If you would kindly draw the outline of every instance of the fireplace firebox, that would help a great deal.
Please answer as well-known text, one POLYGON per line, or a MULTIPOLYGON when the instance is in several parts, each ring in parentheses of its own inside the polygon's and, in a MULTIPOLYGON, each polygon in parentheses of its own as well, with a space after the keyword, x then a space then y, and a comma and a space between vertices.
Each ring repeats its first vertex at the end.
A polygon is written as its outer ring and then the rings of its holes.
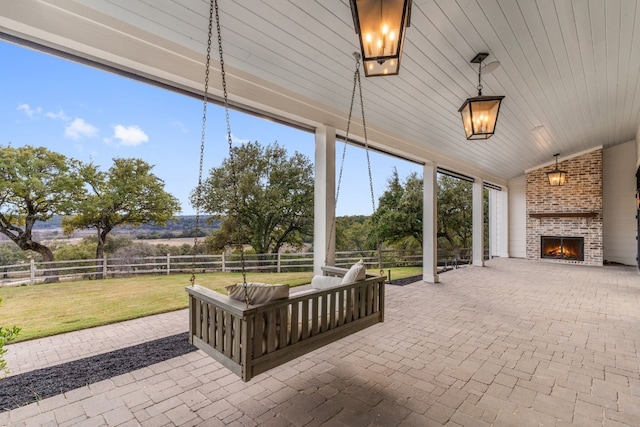
POLYGON ((584 261, 584 237, 552 236, 541 236, 541 258, 569 260, 580 261, 584 261))

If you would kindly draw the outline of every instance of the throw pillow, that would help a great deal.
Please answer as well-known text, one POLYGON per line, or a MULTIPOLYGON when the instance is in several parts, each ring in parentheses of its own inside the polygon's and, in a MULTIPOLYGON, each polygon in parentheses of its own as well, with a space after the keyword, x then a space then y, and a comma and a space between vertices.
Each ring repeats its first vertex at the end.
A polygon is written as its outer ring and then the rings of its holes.
MULTIPOLYGON (((274 300, 288 298, 289 296, 289 285, 285 284, 275 284, 275 285, 260 283, 246 283, 246 289, 249 300, 249 304, 253 305, 265 303, 274 300)), ((225 287, 230 298, 245 302, 245 291, 242 283, 237 283, 225 287)))
POLYGON ((361 259, 351 267, 342 279, 341 283, 346 284, 358 281, 364 280, 366 277, 366 270, 362 259, 361 259))
POLYGON ((338 286, 342 285, 342 278, 338 277, 317 275, 312 278, 311 287, 315 289, 329 289, 338 286))

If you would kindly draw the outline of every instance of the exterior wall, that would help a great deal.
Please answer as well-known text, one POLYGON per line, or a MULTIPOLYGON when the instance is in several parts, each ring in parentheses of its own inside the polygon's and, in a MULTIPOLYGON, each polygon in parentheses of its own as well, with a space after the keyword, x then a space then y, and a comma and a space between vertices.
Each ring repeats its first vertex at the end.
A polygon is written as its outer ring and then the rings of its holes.
POLYGON ((635 139, 636 145, 636 157, 635 155, 636 161, 636 170, 639 166, 640 168, 640 128, 639 126, 636 136, 636 141, 635 139))
POLYGON ((603 149, 598 149, 576 157, 560 162, 558 167, 567 172, 565 186, 550 186, 546 173, 555 168, 555 163, 550 166, 531 171, 526 174, 526 185, 527 215, 526 222, 527 236, 526 247, 527 259, 540 260, 540 235, 584 237, 584 261, 549 260, 553 262, 593 265, 603 265, 603 149), (592 218, 572 217, 559 217, 531 218, 530 213, 576 213, 586 213, 593 212, 596 216, 592 218))
POLYGON ((629 265, 636 265, 637 248, 636 243, 636 222, 635 217, 636 213, 635 198, 636 185, 635 170, 636 147, 635 140, 603 150, 603 230, 604 260, 629 265))
POLYGON ((509 223, 509 257, 518 258, 526 258, 526 177, 523 175, 509 180, 508 185, 509 196, 508 201, 509 223))

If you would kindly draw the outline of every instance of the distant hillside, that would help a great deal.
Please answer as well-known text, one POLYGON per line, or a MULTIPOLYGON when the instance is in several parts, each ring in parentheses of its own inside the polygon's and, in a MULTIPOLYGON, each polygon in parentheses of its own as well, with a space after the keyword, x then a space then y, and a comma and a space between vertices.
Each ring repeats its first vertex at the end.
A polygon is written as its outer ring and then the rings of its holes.
MULTIPOLYGON (((115 235, 126 235, 133 238, 144 239, 169 238, 172 237, 193 237, 195 228, 196 215, 185 215, 183 216, 178 216, 175 220, 168 222, 165 226, 152 224, 139 226, 128 226, 116 227, 112 233, 115 235)), ((37 222, 34 227, 34 231, 41 235, 61 236, 61 217, 55 215, 51 220, 44 222, 37 222)), ((199 221, 199 228, 202 234, 207 234, 211 231, 219 228, 220 221, 216 220, 212 223, 207 222, 209 216, 200 216, 199 221)), ((78 234, 87 234, 86 231, 78 234)))

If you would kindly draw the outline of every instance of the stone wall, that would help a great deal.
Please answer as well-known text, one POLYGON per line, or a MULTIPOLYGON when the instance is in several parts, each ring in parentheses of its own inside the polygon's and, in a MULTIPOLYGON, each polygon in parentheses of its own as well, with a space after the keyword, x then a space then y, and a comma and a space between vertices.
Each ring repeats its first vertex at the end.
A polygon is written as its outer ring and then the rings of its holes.
POLYGON ((584 261, 548 260, 552 262, 593 265, 603 265, 603 229, 602 214, 603 150, 599 149, 558 163, 558 168, 567 172, 565 186, 551 186, 548 181, 547 173, 555 168, 555 164, 526 173, 527 249, 527 259, 540 260, 540 235, 557 236, 584 237, 584 261), (554 217, 534 218, 529 215, 533 213, 553 214, 558 213, 595 213, 595 217, 554 217))

